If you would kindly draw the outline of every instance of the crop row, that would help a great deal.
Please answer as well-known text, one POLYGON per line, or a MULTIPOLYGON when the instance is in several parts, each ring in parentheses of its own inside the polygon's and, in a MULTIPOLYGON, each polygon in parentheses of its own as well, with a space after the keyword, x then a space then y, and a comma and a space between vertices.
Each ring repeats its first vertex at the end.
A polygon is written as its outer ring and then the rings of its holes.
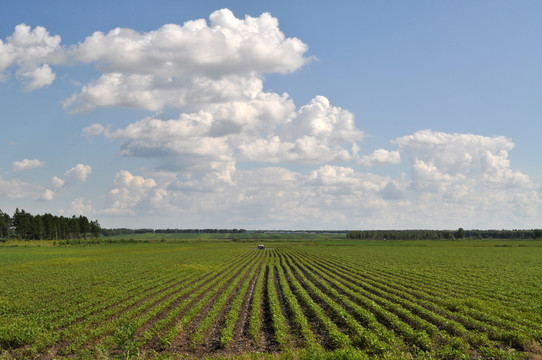
MULTIPOLYGON (((456 335, 468 339, 475 345, 489 345, 487 338, 498 342, 502 342, 515 347, 521 349, 531 340, 540 340, 540 331, 535 329, 539 328, 529 320, 518 318, 514 322, 506 318, 510 315, 495 314, 495 309, 488 306, 476 308, 468 306, 453 307, 455 301, 451 301, 446 293, 438 290, 428 291, 428 287, 421 285, 417 288, 412 286, 415 282, 399 281, 390 277, 380 277, 372 272, 357 270, 351 267, 347 268, 336 263, 329 263, 327 259, 321 262, 328 262, 328 269, 333 268, 339 276, 349 280, 353 284, 359 285, 358 289, 373 294, 382 302, 391 301, 429 321, 446 331, 451 335, 456 335)), ((480 304, 474 300, 474 304, 480 304)), ((469 303, 473 303, 472 299, 469 303)))
MULTIPOLYGON (((240 247, 215 254, 199 263, 181 255, 177 259, 171 256, 167 266, 156 260, 154 271, 144 268, 125 274, 123 283, 116 289, 104 289, 100 296, 92 296, 89 291, 78 297, 65 290, 57 291, 53 295, 66 300, 64 308, 53 304, 40 310, 39 331, 30 341, 4 342, 1 346, 16 357, 40 357, 60 356, 77 358, 86 355, 106 354, 127 358, 136 355, 188 353, 197 357, 252 351, 278 352, 287 349, 303 348, 318 352, 352 350, 374 358, 391 358, 402 356, 437 358, 467 358, 478 357, 515 358, 535 351, 542 341, 541 325, 537 318, 522 316, 522 311, 514 308, 503 311, 501 305, 492 308, 487 301, 486 287, 482 288, 479 299, 470 285, 453 293, 454 282, 430 276, 424 280, 419 273, 380 268, 374 265, 327 255, 308 246, 281 246, 273 249, 261 250, 240 247), (439 287, 440 281, 448 286, 439 287)), ((110 283, 121 283, 112 265, 103 272, 116 279, 110 283)))

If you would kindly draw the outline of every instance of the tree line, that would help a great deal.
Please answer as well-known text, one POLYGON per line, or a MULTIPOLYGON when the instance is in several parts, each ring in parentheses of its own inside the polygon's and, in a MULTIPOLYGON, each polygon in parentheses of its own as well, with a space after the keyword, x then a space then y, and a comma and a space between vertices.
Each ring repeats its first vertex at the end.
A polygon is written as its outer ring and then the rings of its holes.
POLYGON ((152 233, 163 234, 190 233, 244 233, 247 231, 244 229, 179 229, 175 228, 171 229, 163 229, 141 228, 137 229, 121 228, 114 228, 112 229, 102 228, 100 232, 102 236, 117 236, 121 235, 142 234, 152 233))
POLYGON ((0 238, 8 239, 12 237, 24 240, 59 240, 87 238, 88 236, 99 237, 101 228, 97 220, 91 221, 85 216, 76 217, 75 214, 71 217, 58 216, 47 213, 43 215, 33 215, 23 210, 17 208, 15 212, 12 216, 0 210, 0 238))
POLYGON ((542 229, 522 230, 465 230, 461 228, 455 231, 445 230, 374 230, 350 231, 346 234, 348 239, 365 239, 388 240, 447 240, 468 238, 469 239, 537 239, 542 238, 542 229))

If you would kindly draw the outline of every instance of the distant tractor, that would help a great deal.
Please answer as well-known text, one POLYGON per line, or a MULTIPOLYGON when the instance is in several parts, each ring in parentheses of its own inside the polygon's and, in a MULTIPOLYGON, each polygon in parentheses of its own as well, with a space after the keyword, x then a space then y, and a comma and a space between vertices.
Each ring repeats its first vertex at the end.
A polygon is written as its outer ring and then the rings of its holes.
POLYGON ((258 247, 259 250, 264 250, 265 248, 264 244, 259 244, 258 247))

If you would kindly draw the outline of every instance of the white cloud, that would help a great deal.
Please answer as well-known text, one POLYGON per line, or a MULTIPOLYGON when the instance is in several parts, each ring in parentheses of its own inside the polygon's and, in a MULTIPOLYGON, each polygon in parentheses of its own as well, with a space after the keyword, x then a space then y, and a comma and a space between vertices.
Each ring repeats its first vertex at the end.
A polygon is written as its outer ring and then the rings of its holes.
POLYGON ((53 176, 50 187, 55 191, 63 187, 65 183, 64 180, 56 176, 53 176))
MULTIPOLYGON (((148 207, 152 204, 164 199, 164 195, 163 190, 153 191, 157 186, 155 179, 132 175, 129 171, 121 170, 116 174, 113 185, 114 187, 109 192, 108 197, 109 205, 103 212, 110 215, 136 215, 136 208, 141 208, 145 211, 152 210, 148 207)), ((161 205, 166 205, 162 201, 161 205)))
POLYGON ((85 181, 92 171, 91 165, 78 164, 77 165, 66 171, 63 179, 56 176, 52 176, 51 182, 48 188, 47 188, 42 196, 42 200, 52 200, 57 191, 66 190, 71 188, 77 184, 85 181))
POLYGON ((314 184, 327 185, 347 185, 352 184, 356 182, 354 175, 354 171, 352 168, 335 166, 325 165, 316 170, 312 171, 308 176, 309 182, 314 184))
POLYGON ((320 142, 316 138, 309 136, 304 136, 292 142, 283 141, 280 137, 275 135, 264 139, 257 139, 239 146, 242 155, 242 159, 246 161, 268 163, 298 163, 315 164, 328 162, 345 161, 351 160, 352 156, 348 149, 338 146, 331 147, 327 144, 320 142))
POLYGON ((13 49, 13 45, 12 45, 7 42, 5 44, 0 38, 0 74, 7 68, 13 64, 15 59, 15 54, 13 49))
MULTIPOLYGON (((98 107, 132 107, 155 111, 179 111, 169 119, 161 119, 164 115, 148 117, 114 130, 112 125, 93 124, 83 129, 85 138, 100 135, 119 142, 122 156, 152 159, 157 168, 140 176, 126 170, 118 171, 101 209, 94 209, 92 202, 79 197, 72 201, 70 211, 79 213, 130 216, 154 215, 177 217, 190 226, 228 223, 250 227, 318 228, 487 227, 494 222, 518 227, 538 221, 540 212, 540 185, 521 172, 513 169, 508 156, 515 144, 504 136, 487 137, 471 134, 451 134, 427 130, 393 140, 399 151, 377 149, 371 154, 359 156, 359 144, 366 135, 357 128, 352 112, 331 104, 325 96, 317 96, 298 108, 288 95, 264 91, 263 82, 265 73, 286 73, 295 71, 309 61, 306 44, 295 38, 288 38, 280 31, 277 20, 266 13, 258 17, 236 18, 227 8, 210 14, 209 22, 202 19, 179 25, 169 24, 145 33, 118 28, 106 33, 96 32, 66 52, 60 45, 60 36, 51 36, 42 26, 33 29, 23 24, 17 26, 13 35, 0 43, 0 79, 9 77, 8 69, 15 68, 15 76, 25 80, 28 91, 50 85, 56 77, 50 65, 84 63, 96 65, 101 74, 63 102, 70 112, 89 111, 98 107), (410 176, 403 174, 396 178, 355 171, 351 165, 356 162, 364 166, 393 165, 407 160, 411 166, 410 176), (305 164, 293 171, 291 164, 305 164)), ((59 176, 53 176, 49 187, 0 178, 0 198, 53 200, 56 194, 87 180, 93 169, 89 165, 79 164, 59 176)), ((13 161, 13 171, 23 171, 44 165, 38 160, 13 161)))
POLYGON ((360 140, 364 137, 363 133, 355 127, 353 115, 349 111, 330 105, 328 99, 322 96, 316 96, 307 104, 301 107, 296 113, 291 115, 275 134, 271 134, 265 138, 250 139, 239 146, 243 160, 276 163, 285 162, 320 163, 338 161, 349 161, 355 154, 344 147, 345 144, 350 144, 360 140))
POLYGON ((29 92, 51 84, 57 76, 52 72, 51 68, 48 64, 44 64, 39 67, 32 69, 31 71, 23 72, 20 75, 31 79, 26 88, 29 92))
POLYGON ((186 171, 207 172, 220 163, 228 163, 232 161, 232 152, 226 137, 213 137, 209 136, 212 119, 210 114, 206 113, 182 114, 178 120, 162 120, 151 118, 144 119, 109 134, 110 138, 123 140, 121 155, 128 156, 157 158, 163 160, 163 167, 170 169, 182 169, 186 171))
POLYGON ((88 200, 87 202, 83 197, 79 197, 75 199, 70 203, 70 207, 67 213, 73 215, 78 215, 89 216, 94 215, 94 211, 92 203, 92 201, 88 200))
POLYGON ((248 101, 243 101, 231 102, 207 107, 206 109, 211 115, 212 119, 212 123, 209 129, 209 136, 219 136, 240 134, 250 138, 273 133, 293 116, 295 111, 295 104, 286 93, 281 95, 271 92, 260 92, 248 101))
MULTIPOLYGON (((512 169, 507 152, 515 147, 512 141, 502 136, 487 137, 473 134, 453 134, 425 130, 391 141, 399 146, 399 150, 405 154, 411 163, 411 177, 408 192, 402 191, 396 194, 410 202, 412 214, 405 218, 412 222, 417 221, 413 213, 421 213, 420 217, 426 216, 425 222, 434 226, 452 228, 459 226, 489 228, 495 224, 507 224, 511 227, 520 228, 522 224, 533 224, 533 214, 539 213, 541 204, 539 193, 540 185, 533 182, 527 175, 512 169)), ((382 193, 383 198, 394 196, 394 190, 390 194, 389 190, 382 193)))
MULTIPOLYGON (((279 163, 284 162, 314 164, 352 160, 359 148, 356 143, 365 135, 355 127, 353 113, 332 105, 326 97, 318 96, 298 109, 288 95, 263 91, 263 73, 288 73, 298 69, 311 59, 305 56, 308 46, 297 38, 288 38, 280 31, 277 20, 267 13, 254 17, 236 18, 230 10, 222 9, 210 14, 209 23, 203 19, 187 22, 182 25, 169 24, 153 31, 142 33, 129 29, 116 28, 108 33, 96 32, 66 52, 71 61, 96 64, 102 75, 97 79, 83 86, 81 91, 65 101, 64 106, 72 112, 88 111, 98 107, 116 106, 135 107, 156 111, 166 108, 184 109, 178 118, 169 120, 146 118, 114 131, 101 124, 93 124, 82 131, 87 138, 101 134, 121 142, 121 154, 125 156, 159 159, 159 169, 183 171, 176 183, 178 187, 209 188, 232 183, 238 162, 279 163)), ((54 177, 50 186, 51 191, 68 188, 85 179, 91 169, 77 167, 66 173, 64 178, 54 177)), ((42 66, 40 75, 35 77, 37 82, 46 82, 49 67, 42 66)))
MULTIPOLYGON (((387 206, 378 193, 390 180, 377 175, 356 173, 352 168, 347 167, 324 165, 306 174, 277 167, 238 170, 234 178, 234 183, 220 192, 221 201, 215 200, 215 204, 230 208, 230 218, 252 226, 268 228, 341 228, 347 224, 351 227, 361 221, 367 221, 366 212, 370 209, 371 216, 378 218, 381 208, 387 206)), ((216 193, 205 195, 217 197, 216 193)))
POLYGON ((69 188, 81 182, 86 181, 87 177, 91 173, 92 169, 90 165, 81 164, 77 164, 76 166, 70 169, 65 173, 64 178, 64 186, 69 188))
POLYGON ((106 132, 107 130, 102 124, 96 123, 93 124, 84 128, 82 132, 82 134, 87 140, 87 141, 91 142, 93 137, 96 136, 100 135, 106 132))
POLYGON ((4 41, 0 40, 0 76, 8 68, 12 66, 17 66, 16 76, 27 79, 27 83, 26 90, 31 91, 49 85, 54 81, 55 76, 49 64, 58 64, 64 62, 64 51, 60 45, 61 39, 59 35, 50 36, 47 30, 39 25, 31 31, 31 27, 24 24, 21 24, 16 26, 13 34, 4 41))
POLYGON ((420 191, 441 192, 454 190, 453 183, 462 184, 468 180, 464 174, 459 173, 452 175, 442 171, 431 162, 425 162, 422 160, 416 159, 412 166, 412 178, 414 187, 420 191))
POLYGON ((48 201, 49 201, 53 200, 54 196, 54 191, 50 189, 45 189, 41 196, 40 195, 39 200, 48 201))
POLYGON ((15 161, 12 163, 13 169, 14 172, 27 171, 28 171, 37 167, 41 167, 45 165, 44 164, 43 162, 37 159, 25 159, 21 161, 15 161))
POLYGON ((205 226, 202 221, 229 223, 235 226, 250 224, 254 226, 261 224, 267 226, 273 223, 288 226, 314 223, 315 216, 321 216, 322 223, 345 218, 343 213, 345 209, 352 211, 352 215, 361 213, 356 208, 362 209, 381 198, 376 191, 383 188, 387 182, 385 178, 374 175, 356 174, 353 169, 344 167, 324 166, 307 175, 278 167, 273 167, 237 170, 232 174, 231 181, 218 183, 207 177, 192 182, 188 179, 182 179, 182 173, 172 177, 168 174, 158 178, 145 177, 134 175, 127 171, 122 171, 117 174, 113 188, 108 195, 108 206, 101 212, 109 215, 140 216, 161 214, 160 216, 178 216, 178 226, 205 226), (195 223, 187 223, 188 219, 194 219, 195 223))
POLYGON ((323 165, 305 172, 289 170, 282 167, 229 168, 229 182, 217 177, 220 171, 208 171, 196 176, 189 172, 157 172, 150 176, 139 176, 126 171, 119 172, 107 197, 108 204, 101 214, 150 218, 157 220, 169 218, 181 227, 195 227, 216 224, 223 226, 258 228, 369 228, 456 228, 460 226, 470 228, 486 228, 496 223, 519 227, 523 224, 532 224, 540 210, 539 189, 533 184, 523 188, 516 187, 513 192, 505 188, 487 187, 480 178, 473 178, 461 173, 451 174, 436 167, 433 161, 418 160, 413 163, 412 177, 402 174, 396 178, 361 172, 347 166, 323 165))
POLYGON ((214 11, 210 16, 210 25, 203 19, 188 21, 184 25, 168 24, 156 30, 141 34, 131 29, 121 28, 112 29, 108 34, 96 32, 72 50, 72 56, 83 62, 100 63, 106 72, 118 72, 156 75, 160 77, 186 77, 201 76, 218 78, 226 74, 244 74, 270 72, 284 73, 294 71, 308 61, 303 56, 308 47, 297 38, 286 38, 278 27, 278 21, 268 13, 264 13, 258 17, 247 16, 243 19, 237 19, 229 9, 214 11))
POLYGON ((221 9, 210 14, 209 25, 204 19, 189 21, 182 25, 168 24, 156 30, 144 33, 125 28, 115 28, 108 33, 96 32, 67 51, 60 45, 61 39, 59 35, 51 36, 45 28, 39 26, 33 29, 25 24, 16 25, 14 33, 4 41, 0 40, 0 80, 6 77, 5 70, 12 66, 17 67, 16 75, 28 80, 26 89, 30 91, 52 84, 55 77, 50 65, 81 62, 97 64, 103 74, 96 80, 84 86, 81 92, 64 101, 64 106, 72 112, 80 112, 106 106, 121 106, 136 107, 156 111, 168 106, 182 107, 252 98, 262 90, 261 73, 288 73, 298 69, 311 59, 304 56, 308 49, 307 45, 297 38, 288 38, 279 29, 277 19, 265 12, 258 17, 247 16, 243 19, 237 19, 229 9, 221 9))
POLYGON ((287 140, 291 140, 306 136, 315 138, 332 146, 361 140, 365 135, 355 127, 353 114, 336 106, 332 106, 327 98, 323 96, 316 96, 308 103, 300 108, 296 117, 291 120, 283 130, 282 136, 287 140))
POLYGON ((0 176, 0 198, 15 199, 36 199, 40 197, 40 193, 43 191, 43 187, 39 185, 29 183, 16 179, 7 180, 0 176))
POLYGON ((380 192, 380 194, 384 200, 400 200, 405 198, 405 192, 400 189, 399 189, 397 185, 392 182, 389 182, 380 192))
POLYGON ((503 136, 488 137, 471 134, 460 134, 456 133, 452 134, 427 130, 423 130, 410 135, 395 139, 391 142, 398 145, 402 151, 406 153, 411 159, 417 158, 425 161, 430 159, 437 163, 440 168, 444 168, 450 172, 458 172, 470 167, 480 166, 486 152, 496 153, 502 150, 506 151, 513 149, 514 145, 512 141, 503 136))
POLYGON ((401 161, 400 153, 397 151, 390 151, 383 149, 376 149, 372 154, 360 157, 359 164, 366 166, 388 165, 399 164, 401 161))
POLYGON ((179 108, 201 106, 206 104, 245 99, 249 99, 255 96, 262 88, 262 80, 252 74, 245 76, 232 75, 217 79, 201 77, 183 78, 176 79, 172 78, 164 79, 149 74, 128 74, 116 72, 103 74, 99 79, 84 86, 79 94, 75 94, 63 102, 63 106, 71 112, 76 113, 93 110, 98 107, 111 107, 116 106, 141 108, 153 111, 157 111, 169 106, 179 108))
POLYGON ((308 47, 298 39, 285 37, 278 27, 278 21, 266 12, 256 18, 248 16, 238 20, 229 9, 214 11, 210 16, 210 25, 203 19, 187 22, 182 25, 168 24, 155 31, 140 33, 130 29, 116 28, 108 33, 96 32, 72 49, 70 55, 79 61, 100 64, 100 68, 104 73, 100 78, 83 87, 79 94, 75 94, 63 103, 66 108, 74 112, 88 111, 96 107, 111 106, 137 107, 155 111, 171 106, 178 108, 240 100, 251 100, 262 91, 261 73, 285 73, 294 71, 310 60, 304 56, 308 47))
MULTIPOLYGON (((355 141, 363 138, 363 133, 355 128, 352 113, 337 107, 331 106, 325 97, 319 96, 296 112, 294 102, 285 94, 281 96, 273 93, 261 93, 253 100, 242 102, 231 102, 209 106, 195 113, 181 113, 178 119, 165 120, 153 118, 147 118, 131 124, 125 128, 113 131, 105 130, 104 125, 95 124, 85 130, 86 134, 103 132, 107 137, 121 141, 122 155, 136 157, 150 157, 160 159, 164 168, 195 172, 215 171, 219 168, 226 168, 230 173, 232 165, 238 162, 280 163, 284 162, 299 163, 320 163, 336 161, 349 161, 355 154, 355 141), (344 146, 349 144, 354 144, 351 151, 344 146), (303 133, 303 129, 310 129, 308 134, 303 133), (280 136, 285 136, 286 140, 282 140, 280 136)), ((221 171, 226 179, 226 172, 221 171)))
POLYGON ((438 187, 442 189, 452 189, 446 184, 459 184, 464 182, 473 181, 482 186, 511 188, 518 187, 529 188, 533 186, 528 176, 510 168, 510 162, 508 158, 508 151, 513 149, 514 145, 512 141, 503 136, 487 137, 471 134, 451 134, 424 130, 411 135, 402 137, 394 140, 402 152, 406 153, 412 164, 412 173, 414 185, 420 188, 438 187))

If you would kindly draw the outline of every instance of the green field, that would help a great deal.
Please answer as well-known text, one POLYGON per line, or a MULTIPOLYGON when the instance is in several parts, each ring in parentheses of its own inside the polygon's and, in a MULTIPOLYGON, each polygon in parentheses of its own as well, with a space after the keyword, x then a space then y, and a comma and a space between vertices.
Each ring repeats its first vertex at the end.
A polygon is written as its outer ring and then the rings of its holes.
POLYGON ((346 241, 337 235, 269 236, 252 240, 247 233, 218 239, 207 236, 146 238, 139 237, 116 239, 125 243, 77 244, 42 242, 25 243, 6 242, 0 248, 0 359, 119 358, 125 359, 208 358, 351 358, 490 359, 542 359, 542 241, 461 240, 457 241, 346 241), (257 244, 264 241, 266 250, 256 250, 257 244))

